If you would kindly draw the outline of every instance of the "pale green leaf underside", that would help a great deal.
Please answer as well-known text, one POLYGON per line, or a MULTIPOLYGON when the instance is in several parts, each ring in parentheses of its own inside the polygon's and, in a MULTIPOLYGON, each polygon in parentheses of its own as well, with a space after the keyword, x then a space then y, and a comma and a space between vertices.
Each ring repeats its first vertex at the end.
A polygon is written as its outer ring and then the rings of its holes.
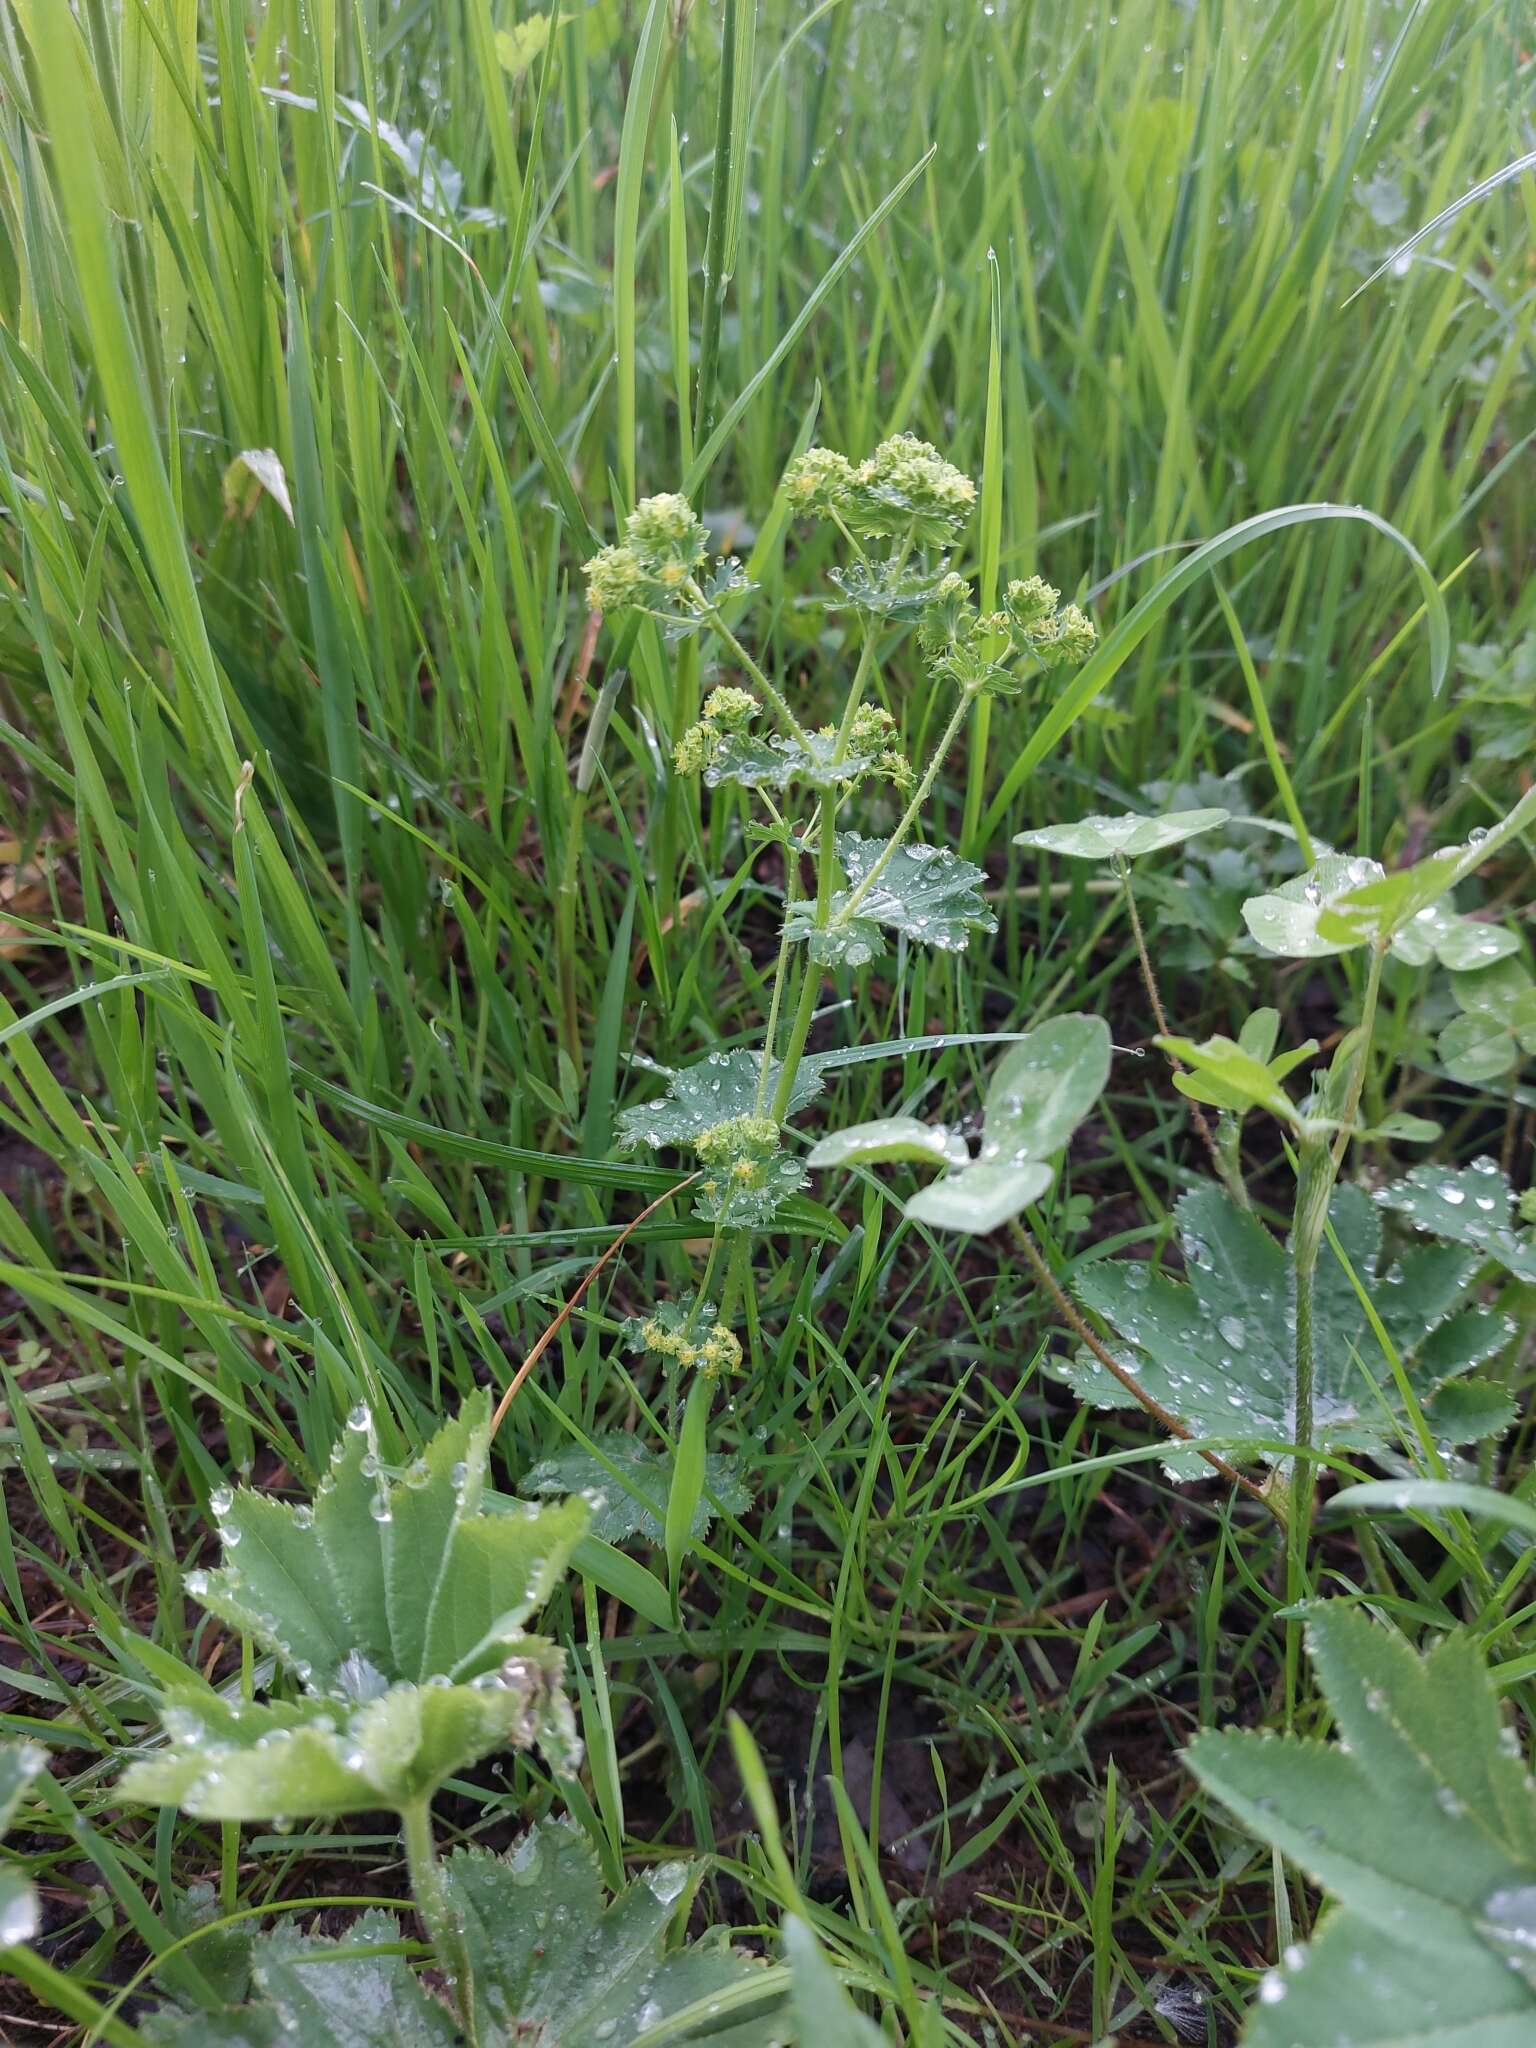
POLYGON ((41 1922, 40 1900, 34 1886, 20 1865, 0 1862, 0 1952, 17 1944, 32 1940, 38 1932, 41 1922))
POLYGON ((944 1165, 963 1163, 968 1157, 964 1142, 943 1126, 927 1124, 910 1117, 890 1117, 856 1125, 823 1137, 810 1151, 806 1163, 813 1169, 897 1162, 913 1162, 944 1165))
POLYGON ((1344 891, 1332 891, 1320 914, 1321 938, 1353 946, 1374 938, 1389 938, 1411 926, 1425 910, 1436 904, 1510 840, 1536 822, 1536 789, 1531 789, 1493 829, 1481 829, 1462 844, 1439 851, 1408 867, 1365 879, 1344 891))
POLYGON ((1075 1014, 1053 1019, 1024 1036, 1002 1059, 989 1085, 983 1108, 983 1136, 977 1159, 920 1191, 905 1205, 908 1218, 942 1228, 981 1234, 998 1228, 1047 1191, 1055 1174, 1052 1161, 1096 1102, 1108 1078, 1112 1047, 1108 1028, 1101 1018, 1075 1014))
POLYGON ((1436 1042, 1436 1055, 1449 1077, 1469 1086, 1477 1086, 1504 1075, 1520 1061, 1521 1049, 1516 1037, 1494 1017, 1473 1013, 1455 1018, 1439 1035, 1436 1042))
POLYGON ((1153 818, 1134 813, 1114 815, 1092 815, 1072 823, 1045 827, 1017 834, 1014 843, 1087 860, 1130 859, 1180 843, 1230 822, 1230 811, 1213 808, 1170 813, 1153 818))
POLYGON ((40 1745, 25 1741, 8 1741, 0 1745, 0 1837, 11 1827, 19 1806, 29 1787, 46 1765, 47 1753, 40 1745))
MULTIPOLYGON (((40 1924, 40 1903, 35 1888, 19 1865, 0 1864, 0 1950, 35 1937, 40 1924)), ((0 1746, 0 1836, 9 1829, 28 1787, 46 1765, 47 1755, 40 1745, 23 1741, 9 1741, 0 1746)))
POLYGON ((907 1218, 937 1227, 980 1235, 998 1228, 1048 1191, 1054 1174, 1045 1162, 1031 1161, 1016 1165, 978 1163, 946 1177, 913 1195, 904 1207, 907 1218))
POLYGON ((1305 874, 1294 878, 1273 891, 1251 898, 1243 906, 1243 916, 1253 939, 1267 952, 1287 957, 1321 957, 1348 951, 1361 942, 1356 936, 1330 937, 1320 928, 1323 914, 1333 900, 1381 877, 1384 872, 1376 861, 1327 853, 1305 874))
POLYGON ((1536 1794, 1518 1751, 1506 1745, 1497 1695, 1467 1638, 1449 1637, 1420 1659, 1402 1638, 1341 1601, 1314 1609, 1308 1629, 1310 1647, 1340 1740, 1333 1745, 1230 1731, 1201 1734, 1187 1753, 1194 1772, 1255 1834, 1279 1848, 1341 1902, 1314 1946, 1267 1980, 1245 2039, 1248 2048, 1295 2048, 1295 2043, 1423 2044, 1423 2048, 1513 2048, 1536 2037, 1536 1794))
POLYGON ((1390 947, 1395 956, 1411 966, 1426 966, 1433 958, 1450 971, 1472 971, 1519 953, 1520 935, 1507 926, 1492 924, 1454 913, 1442 899, 1424 907, 1397 932, 1390 947))
MULTIPOLYGON (((1074 1287, 1080 1301, 1111 1327, 1114 1354, 1144 1389, 1196 1434, 1283 1445, 1294 1440, 1295 1414, 1292 1350, 1294 1273, 1288 1252, 1250 1213, 1237 1209, 1220 1189, 1207 1185, 1181 1198, 1176 1210, 1189 1285, 1138 1262, 1102 1261, 1082 1270, 1074 1287)), ((1362 1191, 1345 1186, 1336 1192, 1330 1214, 1343 1250, 1370 1294, 1433 1426, 1459 1441, 1500 1425, 1507 1403, 1447 1400, 1443 1411, 1436 1406, 1437 1391, 1492 1356, 1508 1338, 1508 1325, 1486 1309, 1461 1306, 1476 1266, 1468 1255, 1445 1245, 1412 1248, 1387 1275, 1380 1274, 1381 1220, 1362 1191)), ((1405 1415, 1396 1382, 1342 1265, 1325 1246, 1316 1275, 1315 1438, 1322 1447, 1359 1450, 1394 1439, 1405 1415)), ((1128 1406, 1133 1397, 1086 1352, 1063 1371, 1080 1395, 1104 1407, 1128 1406)))

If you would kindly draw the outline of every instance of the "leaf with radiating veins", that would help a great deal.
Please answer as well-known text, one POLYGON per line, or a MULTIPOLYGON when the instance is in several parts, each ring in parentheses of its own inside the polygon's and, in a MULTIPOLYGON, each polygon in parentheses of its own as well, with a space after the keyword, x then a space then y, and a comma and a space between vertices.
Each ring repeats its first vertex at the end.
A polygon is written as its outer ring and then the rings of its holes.
POLYGON ((1339 1900, 1309 1947, 1290 1950, 1262 1982, 1243 2039, 1246 2048, 1303 2048, 1348 2042, 1355 2048, 1524 2048, 1536 2038, 1536 1791, 1475 1646, 1465 1634, 1446 1637, 1421 1657, 1399 1635, 1344 1601, 1328 1601, 1309 1611, 1308 1642, 1339 1740, 1334 1744, 1234 1730, 1202 1732, 1185 1754, 1195 1775, 1252 1832, 1279 1849, 1339 1900))

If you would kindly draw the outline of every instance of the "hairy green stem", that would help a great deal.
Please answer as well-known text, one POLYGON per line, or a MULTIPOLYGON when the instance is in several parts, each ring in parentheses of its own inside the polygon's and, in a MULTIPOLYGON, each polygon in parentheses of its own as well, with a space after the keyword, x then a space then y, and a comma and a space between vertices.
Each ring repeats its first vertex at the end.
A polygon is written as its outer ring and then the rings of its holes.
POLYGON ((786 699, 736 637, 717 608, 711 604, 696 581, 690 581, 687 588, 716 632, 766 697, 785 726, 798 743, 809 750, 812 737, 796 718, 786 699))
MULTIPOLYGON (((860 658, 839 725, 833 756, 834 764, 843 759, 854 720, 860 707, 874 659, 878 629, 875 617, 866 613, 864 621, 864 640, 860 658)), ((893 579, 905 565, 915 543, 915 520, 894 555, 893 579)))
POLYGON ((784 903, 784 917, 764 1034, 755 1105, 756 1113, 766 1113, 768 1084, 777 1034, 779 1014, 792 946, 789 930, 791 914, 799 898, 798 858, 790 848, 786 853, 786 885, 784 903))
MULTIPOLYGON (((822 978, 820 964, 815 960, 808 941, 798 1002, 773 1102, 772 1114, 776 1122, 783 1122, 806 1043, 822 978)), ((836 792, 828 789, 821 797, 818 830, 818 879, 815 929, 824 930, 830 925, 830 905, 835 873, 835 823, 838 800, 836 792)))
POLYGON ((471 1965, 462 1927, 451 1901, 433 1838, 429 1795, 423 1795, 399 1810, 411 1891, 424 1930, 443 1969, 471 2048, 478 2048, 471 1965))
POLYGON ((918 816, 979 692, 972 687, 963 691, 954 712, 930 759, 907 807, 881 854, 852 893, 834 921, 839 926, 849 923, 892 859, 918 816))
MULTIPOLYGON (((1316 1477, 1314 1460, 1316 1349, 1315 1320, 1316 1270, 1327 1225, 1332 1193, 1345 1157, 1362 1094, 1378 1004, 1385 945, 1379 941, 1372 946, 1359 1026, 1336 1135, 1331 1142, 1325 1132, 1303 1139, 1299 1163, 1298 1192, 1292 1232, 1292 1263, 1295 1277, 1293 1375, 1294 1406, 1292 1440, 1299 1454, 1292 1462, 1288 1487, 1288 1526, 1287 1603, 1292 1606, 1307 1596, 1309 1547, 1316 1477)), ((1288 1630, 1286 1648, 1286 1689, 1288 1713, 1293 1709, 1299 1680, 1300 1630, 1295 1624, 1288 1630)))
MULTIPOLYGON (((1171 1035, 1135 899, 1129 862, 1118 852, 1113 859, 1113 866, 1124 898, 1144 985, 1158 1035, 1166 1039, 1171 1035)), ((1219 1147, 1200 1106, 1193 1098, 1186 1098, 1191 1120, 1219 1176, 1240 1206, 1246 1209, 1250 1206, 1248 1194, 1239 1176, 1232 1171, 1232 1164, 1219 1147)), ((1184 1071, 1182 1063, 1170 1053, 1170 1063, 1176 1071, 1184 1071)))

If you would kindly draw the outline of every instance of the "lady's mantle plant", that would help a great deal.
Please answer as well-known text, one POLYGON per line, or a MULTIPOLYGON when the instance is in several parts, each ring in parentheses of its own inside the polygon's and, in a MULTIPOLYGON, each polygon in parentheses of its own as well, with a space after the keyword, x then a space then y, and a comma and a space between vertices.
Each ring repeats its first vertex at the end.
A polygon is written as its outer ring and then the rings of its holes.
POLYGON ((545 1823, 502 1858, 474 1850, 437 1860, 429 1804, 442 1783, 495 1750, 539 1748, 558 1773, 573 1774, 581 1757, 559 1647, 524 1626, 556 1587, 589 1523, 583 1499, 497 1511, 488 1506, 489 1397, 477 1394, 402 1473, 386 1470, 370 1411, 355 1409, 312 1503, 290 1505, 248 1488, 214 1497, 224 1564, 188 1575, 187 1588, 204 1607, 273 1654, 297 1695, 258 1701, 215 1688, 190 1671, 158 1704, 166 1743, 131 1765, 119 1788, 125 1798, 223 1821, 323 1818, 388 1808, 400 1815, 413 1896, 457 2010, 453 2019, 399 1955, 400 1927, 389 1915, 366 1914, 339 1944, 286 1933, 261 1938, 248 1955, 248 2000, 227 2014, 170 2018, 158 2039, 257 2048, 280 2042, 410 2048, 507 2048, 533 2035, 557 2048, 598 2041, 626 2048, 667 2020, 666 2039, 687 2042, 700 2030, 729 2048, 784 2040, 767 2015, 782 1994, 753 1964, 717 1943, 669 1955, 667 1936, 697 1879, 684 1863, 661 1867, 606 1905, 589 1847, 571 1827, 545 1823))
POLYGON ((700 1295, 647 1323, 663 1341, 650 1348, 719 1370, 741 1268, 738 1252, 719 1311, 703 1308, 723 1231, 765 1226, 804 1179, 800 1160, 784 1150, 784 1127, 822 1086, 805 1048, 826 969, 863 966, 884 953, 891 937, 953 953, 996 924, 982 893, 983 871, 942 844, 917 837, 941 770, 979 700, 1018 689, 1026 674, 1082 661, 1096 642, 1093 624, 1038 576, 1008 584, 1001 606, 984 612, 948 558, 976 508, 976 485, 929 444, 899 433, 858 463, 831 449, 811 448, 788 467, 781 488, 792 513, 832 525, 847 549, 830 602, 858 620, 858 657, 831 722, 809 726, 737 637, 721 606, 749 588, 734 560, 712 567, 706 530, 685 498, 672 493, 645 499, 627 519, 623 538, 587 563, 589 598, 597 611, 647 614, 667 637, 710 633, 739 678, 716 686, 674 751, 677 771, 752 793, 785 857, 785 908, 761 1049, 718 1054, 671 1076, 666 1098, 620 1118, 621 1142, 690 1151, 699 1163, 697 1211, 716 1231, 700 1295), (885 654, 911 629, 932 679, 949 694, 949 716, 921 769, 906 758, 895 718, 871 699, 885 654), (885 782, 906 802, 888 837, 868 837, 842 815, 863 784, 885 782))

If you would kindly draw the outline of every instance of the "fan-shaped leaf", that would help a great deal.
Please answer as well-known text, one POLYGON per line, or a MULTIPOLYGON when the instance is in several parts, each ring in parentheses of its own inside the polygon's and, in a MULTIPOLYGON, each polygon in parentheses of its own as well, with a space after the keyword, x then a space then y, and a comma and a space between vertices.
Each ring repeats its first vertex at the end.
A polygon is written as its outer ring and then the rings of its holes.
POLYGON ((1297 2048, 1297 2044, 1348 2041, 1361 2048, 1518 2048, 1536 2036, 1536 1793, 1516 1745, 1507 1742, 1497 1696, 1469 1639, 1453 1635, 1421 1658, 1397 1635, 1340 1601, 1315 1607, 1308 1622, 1308 1642, 1341 1740, 1335 1746, 1235 1731, 1202 1733, 1187 1752, 1195 1775, 1258 1836, 1276 1846, 1340 1900, 1316 1941, 1265 1978, 1244 2038, 1245 2048, 1297 2048))
MULTIPOLYGON (((662 1864, 607 1900, 589 1847, 566 1823, 544 1823, 499 1857, 479 1850, 457 1851, 441 1866, 448 1904, 462 1930, 472 1974, 477 2034, 483 2048, 641 2048, 653 2041, 671 2048, 787 2048, 793 2036, 784 2009, 784 1975, 714 1939, 679 1947, 668 1939, 697 1879, 686 1863, 662 1864)), ((452 2048, 466 2037, 403 1956, 366 1951, 400 1943, 403 1930, 392 1915, 368 1911, 334 1941, 285 1931, 259 1937, 251 1946, 251 2003, 226 2011, 185 2017, 164 2012, 149 2023, 149 2038, 170 2048, 452 2048)))
MULTIPOLYGON (((914 942, 951 951, 963 950, 973 932, 995 931, 997 920, 980 893, 985 871, 946 849, 927 845, 901 844, 857 907, 854 919, 893 929, 914 942)), ((886 852, 886 842, 841 833, 837 841, 838 857, 851 887, 834 895, 830 908, 835 931, 853 894, 886 852)), ((814 926, 814 904, 795 904, 786 928, 792 938, 807 938, 814 926)))
MULTIPOLYGON (((666 1095, 653 1103, 624 1110, 616 1121, 621 1144, 630 1148, 643 1144, 656 1148, 688 1145, 703 1132, 735 1118, 756 1114, 761 1070, 760 1055, 747 1051, 710 1053, 705 1059, 671 1074, 666 1095)), ((815 1063, 803 1060, 796 1074, 786 1112, 792 1115, 813 1099, 823 1085, 815 1063)), ((780 1071, 777 1063, 770 1064, 766 1098, 771 1101, 780 1071)))
MULTIPOLYGON (((596 1436, 591 1451, 573 1444, 534 1465, 523 1479, 523 1491, 537 1495, 584 1495, 591 1505, 591 1534, 616 1545, 637 1534, 659 1544, 672 1483, 674 1460, 627 1431, 611 1431, 596 1436)), ((740 1475, 739 1461, 729 1455, 710 1453, 705 1464, 705 1493, 694 1515, 691 1533, 697 1537, 706 1534, 718 1506, 732 1515, 746 1512, 752 1498, 740 1475)))
POLYGON ((1332 938, 1320 928, 1324 913, 1332 902, 1383 876, 1383 869, 1374 861, 1328 853, 1306 873, 1283 884, 1276 890, 1247 900, 1243 906, 1243 916, 1253 939, 1267 952, 1290 957, 1320 957, 1348 951, 1364 940, 1351 934, 1332 938))
POLYGON ((667 2022, 668 2043, 708 2039, 709 2048, 772 2048, 789 2040, 788 2028, 773 2016, 782 1999, 782 1978, 720 1942, 705 1941, 669 1953, 668 1930, 682 1918, 701 1867, 678 1862, 654 1866, 612 1899, 606 1901, 592 1852, 574 1827, 550 1822, 524 1837, 505 1858, 463 1850, 446 1859, 444 1870, 451 1902, 463 1926, 484 2038, 549 2048, 627 2048, 667 2022), (691 2025, 680 2017, 697 2009, 691 2025))
POLYGON ((125 1799, 154 1805, 175 1805, 200 1817, 230 1821, 335 1816, 384 1808, 398 1810, 436 1790, 447 1778, 501 1747, 538 1745, 558 1770, 573 1770, 581 1755, 571 1711, 562 1689, 564 1653, 544 1638, 524 1636, 499 1672, 466 1684, 389 1685, 360 1659, 349 1677, 363 1696, 359 1703, 313 1698, 294 1703, 228 1703, 210 1690, 187 1688, 163 1695, 159 1712, 170 1742, 165 1750, 130 1767, 118 1788, 125 1799))
POLYGON ((219 1570, 189 1574, 188 1589, 205 1607, 272 1650, 303 1684, 317 1692, 330 1690, 347 1659, 363 1658, 390 1682, 473 1677, 496 1666, 563 1574, 587 1522, 585 1505, 575 1500, 518 1516, 480 1512, 488 1461, 489 1397, 474 1394, 404 1473, 391 1475, 382 1464, 373 1417, 364 1404, 353 1411, 312 1505, 292 1506, 249 1488, 214 1497, 225 1559, 219 1570))
MULTIPOLYGON (((1118 1358, 1139 1384, 1197 1435, 1252 1441, 1255 1454, 1274 1462, 1281 1453, 1257 1447, 1294 1442, 1294 1270, 1288 1252, 1253 1215, 1235 1207, 1220 1188, 1205 1186, 1181 1198, 1176 1211, 1189 1284, 1140 1263, 1105 1260, 1083 1269, 1076 1284, 1078 1299, 1119 1333, 1118 1358)), ((1372 1300, 1434 1427, 1452 1441, 1466 1441, 1508 1413, 1504 1399, 1435 1403, 1437 1392, 1495 1354, 1510 1334, 1504 1319, 1481 1307, 1462 1307, 1476 1261, 1446 1245, 1416 1248, 1382 1274, 1380 1221, 1363 1191, 1345 1186, 1335 1193, 1330 1214, 1340 1243, 1372 1300)), ((1315 1435, 1322 1447, 1361 1450, 1392 1441, 1404 1416, 1401 1393, 1345 1271, 1325 1247, 1318 1268, 1315 1293, 1315 1435)), ((1063 1372, 1082 1396, 1106 1408, 1128 1405, 1133 1397, 1086 1352, 1063 1372)))
POLYGON ((457 2048, 463 2038, 447 2008, 424 1991, 404 1958, 397 1954, 367 1955, 366 1949, 400 1943, 403 1929, 391 1914, 368 1911, 337 1939, 301 1935, 287 1928, 259 1938, 251 1947, 251 2003, 222 2013, 197 2013, 184 2018, 164 2012, 148 2023, 148 2038, 169 2048, 457 2048))
POLYGON ((1482 1257, 1494 1259, 1519 1279, 1536 1282, 1536 1235, 1515 1229, 1509 1184, 1495 1162, 1486 1156, 1474 1160, 1469 1168, 1458 1170, 1428 1165, 1413 1168, 1405 1178, 1376 1191, 1376 1201, 1406 1218, 1421 1232, 1468 1247, 1482 1257))

